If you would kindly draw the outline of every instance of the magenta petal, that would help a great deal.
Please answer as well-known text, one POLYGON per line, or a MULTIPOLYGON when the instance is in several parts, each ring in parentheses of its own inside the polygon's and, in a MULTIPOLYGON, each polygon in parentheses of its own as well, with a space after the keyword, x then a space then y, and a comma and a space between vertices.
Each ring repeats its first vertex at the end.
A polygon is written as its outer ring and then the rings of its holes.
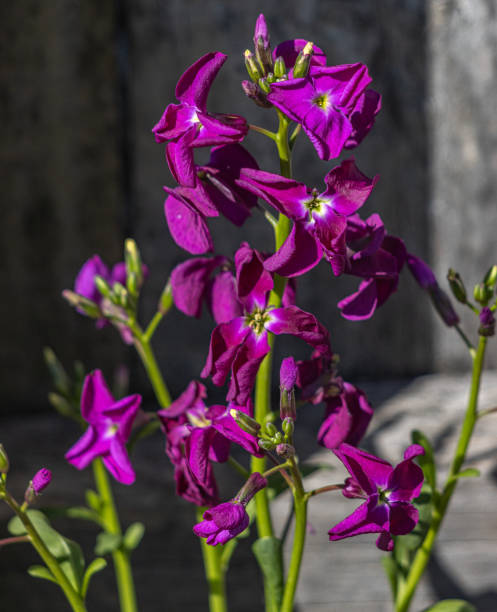
POLYGON ((362 320, 370 318, 374 313, 378 304, 376 284, 374 279, 362 281, 357 292, 341 300, 337 305, 340 310, 343 317, 350 320, 362 320))
POLYGON ((183 414, 188 410, 198 407, 204 407, 203 401, 207 395, 206 387, 198 381, 191 381, 187 387, 176 400, 172 402, 168 408, 158 411, 158 416, 166 418, 175 418, 183 414))
POLYGON ((386 532, 381 532, 379 536, 376 541, 376 546, 381 550, 387 552, 391 552, 394 548, 394 541, 390 533, 386 532))
MULTIPOLYGON (((304 39, 290 39, 292 40, 287 40, 277 45, 273 52, 273 58, 281 57, 283 58, 288 69, 293 68, 294 65, 300 51, 304 48, 308 41, 304 39)), ((316 45, 314 45, 310 65, 313 66, 326 66, 326 54, 316 45)))
POLYGON ((196 147, 213 146, 240 142, 243 140, 248 131, 248 125, 245 119, 239 115, 215 114, 199 113, 198 118, 201 123, 201 127, 193 144, 196 147))
POLYGON ((393 473, 393 468, 388 462, 368 453, 349 444, 344 443, 337 449, 333 451, 360 486, 368 495, 376 494, 378 486, 386 490, 390 475, 393 473))
POLYGON ((195 166, 192 145, 197 133, 196 125, 192 125, 178 140, 169 142, 166 148, 166 156, 170 170, 177 182, 183 186, 194 187, 196 183, 196 179, 195 166))
POLYGON ((173 299, 175 304, 178 309, 189 316, 200 318, 201 314, 203 301, 206 297, 210 283, 209 280, 214 269, 225 260, 221 257, 215 257, 213 258, 195 258, 185 261, 174 268, 171 274, 171 283, 173 299))
POLYGON ((114 423, 119 425, 119 435, 126 443, 128 440, 130 435, 133 422, 141 405, 141 395, 135 394, 121 399, 115 402, 110 406, 106 407, 101 414, 108 418, 114 423))
POLYGON ((273 288, 273 280, 272 276, 264 267, 263 259, 260 253, 250 247, 248 243, 242 243, 241 247, 236 251, 235 258, 236 274, 238 293, 238 297, 248 312, 252 312, 253 309, 257 307, 262 308, 266 307, 267 295, 273 288))
POLYGON ((200 428, 194 427, 189 437, 185 439, 185 449, 186 457, 189 468, 196 479, 201 483, 205 482, 208 476, 208 472, 210 468, 209 457, 209 451, 212 440, 216 432, 213 427, 200 428))
POLYGON ((98 421, 104 409, 114 403, 114 399, 106 383, 101 370, 95 370, 86 377, 84 383, 81 398, 81 413, 83 417, 87 422, 92 423, 98 421))
POLYGON ((384 531, 388 526, 388 510, 386 506, 377 506, 377 496, 374 496, 357 508, 354 512, 328 531, 330 541, 334 541, 349 537, 366 533, 376 533, 384 531))
POLYGON ((368 133, 372 127, 376 116, 381 108, 381 96, 376 91, 367 89, 358 100, 354 108, 349 116, 353 129, 352 133, 345 144, 345 148, 349 149, 358 146, 363 139, 368 133))
POLYGON ((182 104, 178 105, 174 104, 170 104, 165 110, 161 118, 152 130, 154 134, 157 143, 162 143, 172 139, 179 138, 184 132, 190 128, 195 117, 195 108, 182 104))
POLYGON ((228 57, 220 52, 212 52, 206 54, 200 58, 186 70, 178 81, 175 92, 176 98, 182 102, 195 107, 201 110, 205 110, 209 90, 214 80, 222 66, 228 57))
POLYGON ((123 484, 130 485, 135 481, 135 473, 128 457, 124 442, 117 435, 113 437, 110 446, 110 454, 102 456, 102 461, 114 478, 123 484))
POLYGON ((350 135, 352 127, 350 123, 342 112, 332 109, 327 112, 312 104, 302 121, 302 126, 304 130, 314 146, 320 158, 324 160, 330 160, 339 156, 343 148, 344 144, 350 135))
POLYGON ((84 297, 97 303, 100 303, 101 299, 101 295, 95 284, 95 276, 98 275, 107 280, 109 275, 109 270, 98 255, 95 255, 88 260, 87 260, 80 270, 75 280, 74 288, 74 292, 84 297))
POLYGON ((264 267, 271 272, 274 272, 282 276, 289 277, 301 275, 316 266, 320 261, 322 257, 322 250, 319 244, 316 240, 301 223, 295 222, 290 234, 281 247, 276 253, 264 261, 264 267))
POLYGON ((245 325, 244 317, 239 317, 229 322, 220 324, 212 331, 208 357, 201 374, 203 378, 211 376, 215 385, 222 385, 230 369, 236 354, 241 344, 250 332, 250 328, 245 325))
POLYGON ((419 496, 423 483, 424 477, 422 469, 417 465, 413 463, 412 458, 409 458, 398 464, 389 478, 388 488, 392 490, 388 498, 393 501, 406 502, 414 499, 419 496))
POLYGON ((291 307, 274 309, 270 311, 270 321, 265 324, 266 329, 277 335, 282 334, 289 334, 298 337, 316 349, 324 356, 331 355, 328 332, 311 313, 306 312, 295 306, 289 306, 291 307))
POLYGON ((317 92, 322 93, 326 92, 331 97, 333 105, 347 112, 353 111, 360 97, 372 80, 365 65, 360 63, 333 66, 331 67, 312 67, 309 73, 317 92))
POLYGON ((223 415, 213 420, 212 426, 221 434, 229 440, 239 445, 252 455, 255 456, 260 457, 264 456, 264 453, 259 446, 257 437, 242 430, 238 424, 228 411, 223 415))
POLYGON ((230 270, 223 270, 215 277, 210 286, 208 296, 208 304, 214 319, 218 324, 228 322, 242 315, 243 311, 242 307, 238 299, 236 287, 236 280, 230 270))
POLYGON ((320 196, 332 198, 332 206, 336 213, 343 215, 348 216, 354 213, 365 203, 378 179, 377 175, 371 180, 358 169, 353 158, 342 162, 341 165, 334 168, 326 175, 325 180, 328 189, 320 196))
POLYGON ((165 213, 171 235, 178 245, 193 254, 202 254, 213 250, 213 246, 212 239, 204 217, 191 206, 187 205, 184 201, 170 194, 165 202, 165 213))
POLYGON ((400 502, 395 502, 390 504, 390 510, 389 514, 390 522, 390 527, 389 531, 394 535, 403 535, 411 532, 415 527, 419 520, 419 512, 412 504, 400 502))
POLYGON ((228 401, 232 401, 240 405, 245 405, 250 397, 260 365, 262 361, 270 349, 265 331, 259 338, 256 334, 251 332, 237 353, 233 361, 232 370, 232 375, 228 392, 226 397, 228 401))
POLYGON ((88 466, 91 462, 100 455, 103 450, 105 451, 107 447, 102 448, 102 445, 97 443, 97 431, 90 425, 82 436, 65 454, 65 459, 75 467, 81 470, 88 466))

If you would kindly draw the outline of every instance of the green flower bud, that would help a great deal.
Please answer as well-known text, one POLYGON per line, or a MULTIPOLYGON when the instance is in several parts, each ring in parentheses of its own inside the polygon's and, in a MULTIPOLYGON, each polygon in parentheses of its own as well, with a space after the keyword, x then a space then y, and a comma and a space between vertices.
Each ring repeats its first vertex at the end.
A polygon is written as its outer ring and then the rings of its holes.
POLYGON ((263 71, 261 70, 259 65, 251 51, 247 49, 244 53, 245 64, 248 74, 250 78, 253 82, 257 82, 263 75, 263 71))
POLYGON ((282 429, 284 433, 288 436, 292 435, 294 431, 294 421, 292 418, 288 417, 283 420, 282 425, 282 429))
POLYGON ((86 315, 92 318, 102 318, 102 313, 100 309, 97 304, 90 300, 70 290, 64 290, 62 293, 63 298, 72 306, 81 311, 86 315))
POLYGON ((258 84, 261 89, 265 94, 269 94, 270 92, 270 85, 267 79, 265 78, 261 78, 260 80, 259 78, 258 84))
POLYGON ((300 52, 295 62, 293 73, 293 78, 302 78, 307 76, 313 52, 314 43, 308 42, 305 46, 300 52))
POLYGON ((6 474, 9 470, 10 465, 9 462, 8 456, 2 444, 0 444, 0 473, 2 474, 6 474))
POLYGON ((273 442, 274 442, 277 444, 281 444, 283 441, 283 435, 280 431, 276 431, 272 438, 273 442))
POLYGON ((120 282, 115 282, 113 286, 112 291, 111 301, 118 306, 123 308, 127 308, 129 304, 129 299, 128 292, 124 286, 120 282))
POLYGON ((493 288, 495 285, 497 281, 497 265, 493 265, 487 272, 483 280, 484 284, 488 287, 489 287, 493 288))
POLYGON ((275 449, 276 444, 269 440, 260 439, 259 438, 258 443, 261 448, 266 451, 271 451, 275 449))
POLYGON ((283 57, 280 56, 276 58, 274 65, 274 74, 277 78, 281 78, 287 76, 287 69, 283 57))
POLYGON ((169 279, 161 295, 158 306, 158 309, 161 314, 164 315, 169 311, 173 304, 172 287, 169 279))
POLYGON ((488 287, 485 283, 480 283, 475 285, 473 295, 475 300, 483 306, 486 306, 488 302, 493 296, 493 288, 488 287))
POLYGON ((457 300, 465 305, 467 302, 467 296, 466 289, 463 282, 461 277, 458 272, 450 268, 447 275, 447 279, 452 293, 457 300))
POLYGON ((248 415, 234 408, 229 411, 231 416, 234 418, 237 423, 243 430, 252 435, 257 436, 259 431, 261 427, 259 423, 254 419, 248 415))
POLYGON ((265 432, 268 436, 273 437, 276 435, 277 431, 277 429, 273 423, 269 422, 267 422, 264 427, 265 432))
POLYGON ((129 238, 125 240, 124 251, 127 275, 133 273, 136 278, 137 286, 140 287, 143 281, 143 268, 140 253, 136 243, 133 239, 129 238))
POLYGON ((97 288, 100 293, 104 298, 111 299, 112 290, 107 281, 103 277, 96 275, 94 279, 95 284, 97 288))

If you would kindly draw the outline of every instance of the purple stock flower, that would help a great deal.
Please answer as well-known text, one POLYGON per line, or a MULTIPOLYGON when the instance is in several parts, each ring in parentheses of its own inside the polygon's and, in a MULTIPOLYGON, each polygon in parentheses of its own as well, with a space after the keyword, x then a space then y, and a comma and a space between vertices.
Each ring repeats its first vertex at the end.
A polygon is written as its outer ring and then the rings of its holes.
POLYGON ((274 255, 265 260, 264 267, 270 271, 289 277, 303 274, 318 264, 323 254, 330 263, 336 276, 341 274, 346 264, 345 233, 347 229, 347 217, 355 213, 364 203, 369 196, 378 178, 370 179, 360 172, 352 158, 332 169, 325 177, 326 190, 318 195, 317 190, 310 190, 302 183, 263 171, 244 169, 241 174, 241 181, 256 194, 282 213, 294 221, 292 230, 286 241, 274 255))
POLYGON ((176 95, 181 104, 169 104, 160 120, 152 130, 158 143, 169 141, 167 155, 181 160, 182 183, 190 187, 194 187, 194 164, 192 147, 211 146, 241 142, 249 129, 244 118, 238 115, 210 114, 206 111, 207 98, 211 85, 227 58, 224 54, 216 52, 206 54, 189 67, 177 82, 176 95))
POLYGON ((373 410, 364 392, 350 383, 344 382, 343 389, 339 395, 326 398, 326 411, 324 419, 317 436, 319 444, 331 450, 338 448, 344 442, 355 446, 359 443, 365 433, 373 414, 373 410))
POLYGON ((356 215, 348 218, 347 223, 346 241, 347 247, 347 259, 345 273, 364 278, 359 286, 358 291, 343 299, 338 304, 342 316, 350 320, 361 320, 370 318, 374 313, 397 289, 399 276, 407 257, 406 249, 402 240, 394 236, 387 235, 382 221, 378 214, 373 214, 365 222, 356 215))
POLYGON ((262 256, 245 242, 236 253, 235 258, 238 297, 243 306, 243 315, 217 326, 212 333, 208 357, 201 375, 203 377, 211 376, 215 385, 223 384, 230 370, 232 374, 227 399, 242 405, 246 403, 250 395, 260 363, 269 351, 268 332, 276 334, 289 334, 299 337, 325 355, 330 353, 328 332, 313 315, 293 306, 273 308, 268 304, 269 294, 274 285, 272 275, 265 269, 262 256))
POLYGON ((460 321, 459 317, 455 310, 449 297, 440 287, 432 270, 423 260, 412 254, 407 254, 407 262, 408 268, 414 278, 421 288, 427 291, 435 308, 446 325, 450 327, 458 324, 460 321))
POLYGON ((302 391, 301 399, 316 406, 329 398, 337 396, 343 389, 343 382, 342 378, 338 376, 335 361, 332 357, 328 356, 323 357, 315 350, 310 359, 297 362, 298 375, 297 376, 297 385, 302 391))
POLYGON ((101 458, 105 466, 115 479, 124 484, 132 484, 135 479, 135 473, 127 455, 126 444, 130 436, 133 423, 141 404, 141 396, 136 394, 116 401, 111 394, 100 370, 96 370, 85 378, 81 398, 81 412, 83 419, 90 425, 82 437, 66 453, 65 458, 78 469, 85 469, 97 456, 101 458))
POLYGON ((298 370, 297 365, 294 358, 290 356, 284 359, 281 364, 280 371, 280 388, 290 392, 295 386, 298 374, 298 370))
POLYGON ((50 483, 52 479, 52 474, 50 470, 46 468, 41 468, 35 475, 32 480, 31 485, 33 490, 36 495, 39 495, 50 483))
POLYGON ((254 495, 260 490, 267 486, 267 480, 260 474, 256 472, 251 474, 247 482, 242 489, 234 499, 228 502, 223 503, 204 512, 203 517, 203 521, 195 525, 193 528, 194 533, 201 537, 207 538, 207 544, 214 546, 218 544, 224 544, 231 539, 235 537, 248 527, 250 520, 245 508, 254 495))
POLYGON ((193 380, 184 392, 168 408, 157 412, 166 436, 166 451, 175 468, 176 491, 179 496, 197 505, 215 505, 219 501, 217 484, 211 462, 227 462, 231 442, 237 443, 254 456, 263 456, 258 444, 257 438, 241 429, 229 412, 232 408, 247 413, 247 407, 229 405, 228 407, 217 405, 207 407, 204 402, 206 395, 205 385, 193 380))
POLYGON ((367 88, 371 81, 367 68, 364 64, 357 63, 330 67, 322 66, 311 66, 307 77, 288 80, 271 84, 271 91, 267 99, 295 122, 301 124, 321 159, 328 160, 338 157, 343 149, 356 146, 371 128, 375 117, 381 107, 381 98, 379 94, 367 88))
POLYGON ((425 453, 421 445, 410 445, 404 453, 404 460, 394 468, 388 462, 347 444, 342 444, 334 453, 342 462, 352 477, 347 480, 343 494, 349 498, 360 498, 366 500, 353 513, 329 530, 329 540, 333 541, 365 533, 380 533, 375 545, 382 550, 391 551, 394 545, 393 536, 407 534, 414 529, 419 519, 418 511, 410 502, 419 496, 423 482, 423 473, 420 467, 413 463, 414 458, 425 453))
POLYGON ((239 143, 212 148, 208 165, 198 166, 181 154, 172 142, 168 149, 167 159, 171 172, 181 186, 175 188, 163 187, 168 194, 165 201, 164 210, 169 229, 173 238, 178 245, 193 254, 201 254, 212 250, 213 246, 206 219, 222 214, 237 226, 241 226, 250 214, 250 209, 257 205, 257 196, 245 189, 238 180, 243 168, 257 169, 258 165, 252 156, 239 143))

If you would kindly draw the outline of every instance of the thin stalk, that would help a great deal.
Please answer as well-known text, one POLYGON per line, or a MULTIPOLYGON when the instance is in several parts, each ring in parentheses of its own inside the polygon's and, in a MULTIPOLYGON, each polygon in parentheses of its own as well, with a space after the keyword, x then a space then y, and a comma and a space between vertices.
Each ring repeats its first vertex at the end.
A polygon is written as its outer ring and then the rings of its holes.
POLYGON ((250 475, 249 471, 235 459, 230 455, 229 457, 228 455, 228 463, 242 478, 247 479, 250 475))
MULTIPOLYGON (((208 584, 209 600, 209 608, 210 612, 227 612, 225 580, 225 574, 223 570, 222 556, 223 546, 212 546, 208 545, 205 538, 200 538, 206 578, 208 584)), ((197 521, 202 522, 203 508, 197 508, 197 521)))
POLYGON ((474 358, 476 353, 475 347, 473 345, 462 329, 459 325, 455 325, 455 328, 457 332, 465 344, 469 351, 472 358, 474 358))
POLYGON ((250 124, 249 123, 249 128, 254 131, 262 134, 275 141, 277 134, 271 131, 256 125, 250 124))
POLYGON ((477 349, 473 359, 473 366, 470 392, 467 409, 450 471, 439 501, 433 512, 431 524, 421 546, 417 552, 404 584, 400 587, 396 601, 396 612, 407 612, 416 588, 429 560, 434 543, 459 479, 454 478, 459 472, 465 460, 466 454, 478 415, 477 410, 479 392, 487 339, 486 337, 480 337, 477 349))
POLYGON ((143 335, 145 340, 149 343, 153 336, 158 326, 164 317, 164 313, 160 311, 157 311, 147 327, 143 335))
POLYGON ((314 496, 322 494, 328 492, 332 491, 341 490, 345 487, 344 486, 343 484, 333 484, 331 485, 327 485, 310 491, 306 493, 306 498, 308 499, 314 496))
POLYGON ((45 564, 52 574, 63 591, 71 607, 74 612, 87 612, 85 604, 80 594, 74 588, 64 572, 60 567, 57 560, 48 549, 36 530, 28 515, 22 511, 19 505, 11 495, 5 490, 2 496, 11 509, 13 510, 22 522, 32 544, 45 564))
MULTIPOLYGON (((122 537, 122 532, 112 492, 106 471, 100 459, 97 459, 92 462, 96 487, 102 503, 101 515, 104 528, 108 532, 122 537)), ((121 612, 136 612, 137 608, 136 597, 130 563, 129 554, 126 550, 119 548, 112 552, 113 561, 115 572, 121 612)))
POLYGON ((293 491, 294 499, 295 527, 291 557, 280 612, 292 612, 294 603, 294 599, 300 571, 305 543, 307 523, 307 506, 308 498, 304 490, 300 472, 295 461, 291 458, 291 472, 295 486, 293 491))

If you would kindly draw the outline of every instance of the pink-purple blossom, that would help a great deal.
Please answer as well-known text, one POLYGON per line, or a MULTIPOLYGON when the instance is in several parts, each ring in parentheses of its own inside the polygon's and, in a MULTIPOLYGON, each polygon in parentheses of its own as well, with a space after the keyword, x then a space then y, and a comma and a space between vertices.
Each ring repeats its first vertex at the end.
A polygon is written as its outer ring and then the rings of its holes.
POLYGON ((330 171, 325 178, 326 189, 321 193, 316 190, 311 190, 305 185, 294 180, 259 170, 245 169, 241 171, 241 182, 281 213, 294 221, 293 227, 287 239, 277 252, 265 260, 264 267, 283 276, 291 277, 303 274, 318 264, 323 254, 330 263, 335 276, 341 274, 346 266, 347 253, 346 244, 347 217, 354 214, 367 200, 378 178, 370 179, 360 172, 353 159, 348 159, 330 171))
POLYGON ((291 79, 271 84, 271 91, 267 99, 291 119, 301 124, 321 159, 328 160, 338 157, 343 149, 357 146, 371 128, 381 105, 381 98, 379 94, 366 88, 372 82, 365 64, 356 63, 336 66, 311 66, 307 77, 291 79))
POLYGON ((35 475, 32 480, 31 485, 33 490, 36 495, 39 495, 50 483, 52 479, 52 472, 46 468, 41 468, 35 475))
POLYGON ((115 401, 100 370, 96 370, 85 377, 81 398, 81 415, 88 424, 88 428, 81 438, 66 453, 65 458, 78 469, 84 469, 95 459, 100 457, 105 466, 115 479, 124 484, 132 484, 135 479, 135 473, 128 456, 126 448, 126 444, 129 439, 133 423, 141 404, 141 396, 136 394, 115 401))
POLYGON ((268 332, 276 334, 289 334, 300 338, 315 348, 323 355, 330 353, 328 332, 313 315, 293 306, 274 308, 268 303, 269 294, 273 287, 272 274, 265 269, 262 255, 245 243, 240 247, 235 256, 235 261, 238 297, 243 307, 243 315, 217 326, 212 333, 208 357, 202 373, 202 377, 210 376, 216 385, 222 385, 231 370, 231 379, 227 399, 242 405, 246 403, 250 395, 260 364, 270 349, 268 341, 268 332))
POLYGON ((329 540, 333 541, 365 533, 379 533, 376 544, 381 550, 390 551, 394 548, 393 536, 403 535, 413 531, 419 519, 418 511, 410 502, 419 496, 423 482, 423 473, 420 467, 413 463, 413 459, 426 451, 419 445, 410 445, 404 453, 404 460, 394 468, 386 461, 348 444, 343 444, 334 452, 352 476, 347 479, 343 494, 349 498, 357 498, 366 500, 353 513, 329 530, 329 540))
POLYGON ((211 508, 204 512, 202 522, 196 524, 193 528, 194 533, 201 537, 207 538, 207 544, 214 546, 218 544, 222 545, 238 535, 248 527, 250 520, 245 508, 249 502, 258 491, 267 486, 267 480, 260 474, 256 472, 251 474, 248 480, 234 499, 211 508))

